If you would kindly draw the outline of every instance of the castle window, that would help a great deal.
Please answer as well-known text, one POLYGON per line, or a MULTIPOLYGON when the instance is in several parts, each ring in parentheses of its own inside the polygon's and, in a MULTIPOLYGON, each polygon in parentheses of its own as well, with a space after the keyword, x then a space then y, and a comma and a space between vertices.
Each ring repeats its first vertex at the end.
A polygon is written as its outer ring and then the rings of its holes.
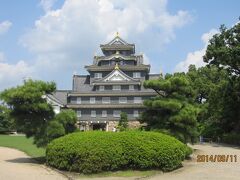
POLYGON ((142 97, 134 97, 134 103, 142 103, 142 97))
POLYGON ((124 61, 120 61, 119 64, 120 65, 124 65, 124 61))
POLYGON ((119 85, 113 85, 112 88, 112 90, 121 90, 121 86, 119 85))
POLYGON ((133 117, 137 117, 135 118, 139 117, 139 111, 138 110, 134 110, 133 113, 133 117))
POLYGON ((141 76, 140 72, 133 72, 133 78, 140 78, 141 76))
POLYGON ((75 104, 76 102, 76 97, 71 97, 70 102, 70 103, 75 104))
POLYGON ((127 103, 127 97, 119 97, 119 103, 127 103))
POLYGON ((113 113, 113 117, 120 117, 120 115, 121 111, 119 110, 114 110, 113 113))
POLYGON ((77 97, 77 104, 81 104, 81 97, 77 97))
POLYGON ((134 90, 134 85, 129 85, 129 90, 134 90))
POLYGON ((115 61, 111 61, 111 65, 115 65, 115 61))
POLYGON ((91 117, 96 117, 96 112, 97 111, 93 110, 91 112, 91 117))
POLYGON ((81 110, 77 110, 77 117, 81 117, 81 110))
POLYGON ((102 73, 94 73, 94 78, 102 78, 102 73))
POLYGON ((103 86, 99 86, 99 91, 104 91, 105 89, 105 87, 103 86))
POLYGON ((95 97, 90 97, 90 104, 95 104, 95 97))
POLYGON ((107 117, 107 112, 108 111, 104 110, 102 112, 102 117, 107 117))
POLYGON ((110 97, 102 97, 102 102, 103 104, 107 104, 110 103, 110 97))

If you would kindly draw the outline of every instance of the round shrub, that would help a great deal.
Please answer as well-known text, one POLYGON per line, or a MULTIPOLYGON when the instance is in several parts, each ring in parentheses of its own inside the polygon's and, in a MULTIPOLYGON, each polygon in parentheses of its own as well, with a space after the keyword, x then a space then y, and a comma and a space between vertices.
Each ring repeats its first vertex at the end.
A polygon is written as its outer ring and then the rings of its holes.
POLYGON ((97 173, 103 171, 107 171, 123 169, 160 169, 164 171, 172 170, 180 166, 183 159, 190 153, 190 149, 185 145, 176 139, 170 136, 156 132, 147 132, 135 131, 117 132, 119 133, 111 132, 92 131, 88 132, 83 132, 73 133, 63 137, 53 140, 48 146, 46 152, 46 160, 48 165, 64 170, 81 172, 82 173, 97 173))

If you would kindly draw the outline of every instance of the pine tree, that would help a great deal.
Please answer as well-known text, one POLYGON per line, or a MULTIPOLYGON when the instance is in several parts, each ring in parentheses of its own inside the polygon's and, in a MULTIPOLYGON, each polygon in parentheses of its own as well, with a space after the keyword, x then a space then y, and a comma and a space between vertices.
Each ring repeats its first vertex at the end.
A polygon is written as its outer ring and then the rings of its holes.
POLYGON ((194 92, 191 86, 189 78, 183 73, 176 73, 172 75, 168 74, 165 77, 161 77, 157 80, 150 80, 144 82, 144 87, 154 89, 159 95, 149 100, 144 101, 144 104, 148 109, 143 113, 141 118, 141 122, 147 123, 147 130, 159 130, 170 134, 176 137, 180 140, 186 143, 186 142, 193 141, 197 134, 197 117, 199 110, 194 101, 194 92))
POLYGON ((119 124, 118 125, 118 129, 121 131, 125 131, 128 127, 128 118, 126 113, 125 112, 121 112, 120 117, 119 124))
POLYGON ((46 99, 43 98, 43 95, 53 92, 56 88, 55 82, 47 83, 42 81, 38 81, 28 80, 23 85, 8 89, 4 90, 0 95, 0 98, 11 108, 10 115, 14 120, 16 127, 26 134, 27 137, 34 137, 34 142, 39 146, 43 146, 45 142, 44 140, 45 134, 46 129, 49 121, 53 119, 55 114, 51 105, 47 103, 46 99))

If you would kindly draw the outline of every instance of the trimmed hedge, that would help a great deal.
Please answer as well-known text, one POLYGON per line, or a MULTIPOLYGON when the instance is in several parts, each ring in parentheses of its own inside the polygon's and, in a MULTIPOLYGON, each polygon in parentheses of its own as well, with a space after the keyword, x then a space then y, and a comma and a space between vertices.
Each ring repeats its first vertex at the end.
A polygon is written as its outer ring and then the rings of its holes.
POLYGON ((83 173, 99 173, 97 172, 125 169, 160 169, 164 171, 169 171, 181 166, 181 161, 185 159, 185 157, 191 154, 191 149, 173 137, 163 134, 155 132, 128 131, 115 133, 113 132, 89 131, 91 132, 83 132, 73 133, 63 137, 54 140, 47 146, 46 157, 47 164, 54 167, 62 170, 75 171, 83 173))

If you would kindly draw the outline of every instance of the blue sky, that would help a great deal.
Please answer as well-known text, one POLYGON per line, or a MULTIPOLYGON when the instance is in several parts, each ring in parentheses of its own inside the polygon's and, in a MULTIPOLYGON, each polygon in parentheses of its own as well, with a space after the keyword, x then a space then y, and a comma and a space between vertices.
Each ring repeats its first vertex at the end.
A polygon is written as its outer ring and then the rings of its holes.
POLYGON ((102 0, 28 0, 23 1, 15 0, 1 1, 0 12, 0 90, 14 86, 22 83, 24 77, 28 77, 50 81, 55 81, 59 89, 71 89, 72 76, 74 73, 81 74, 87 73, 84 69, 84 65, 91 64, 94 52, 100 55, 99 44, 108 42, 113 38, 116 31, 119 31, 121 37, 130 43, 136 43, 137 53, 143 53, 146 59, 146 63, 150 63, 152 67, 150 72, 155 73, 162 71, 165 73, 171 73, 177 71, 186 71, 189 64, 195 64, 199 67, 204 65, 202 62, 202 56, 206 48, 208 39, 217 31, 220 25, 224 24, 229 28, 238 21, 239 14, 240 1, 236 0, 222 1, 224 0, 203 0, 199 1, 187 0, 178 1, 176 0, 102 0))

